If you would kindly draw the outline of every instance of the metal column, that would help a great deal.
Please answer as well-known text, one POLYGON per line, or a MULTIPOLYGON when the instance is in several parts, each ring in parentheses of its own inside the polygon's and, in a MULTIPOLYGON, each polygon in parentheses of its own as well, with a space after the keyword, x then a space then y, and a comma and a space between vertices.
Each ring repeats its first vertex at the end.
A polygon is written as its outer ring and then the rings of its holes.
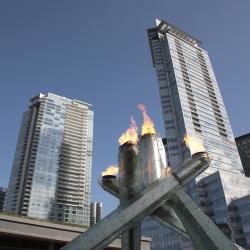
MULTIPOLYGON (((128 206, 129 202, 134 196, 137 193, 143 188, 141 182, 142 178, 141 169, 138 163, 138 159, 139 151, 137 146, 130 142, 127 142, 119 147, 118 163, 119 169, 119 190, 120 206, 123 207, 128 206)), ((123 233, 121 237, 122 246, 122 250, 141 250, 141 222, 136 222, 138 223, 133 224, 131 228, 123 233)))

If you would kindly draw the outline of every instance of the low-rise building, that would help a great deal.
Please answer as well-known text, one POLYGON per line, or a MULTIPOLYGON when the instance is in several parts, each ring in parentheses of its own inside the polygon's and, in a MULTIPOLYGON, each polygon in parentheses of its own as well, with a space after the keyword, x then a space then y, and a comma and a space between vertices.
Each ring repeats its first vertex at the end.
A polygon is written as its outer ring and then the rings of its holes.
POLYGON ((248 250, 250 249, 250 195, 234 200, 233 199, 229 206, 229 209, 231 217, 231 221, 234 231, 233 237, 235 242, 241 246, 248 250))
MULTIPOLYGON (((0 249, 30 250, 38 249, 49 250, 58 250, 80 234, 85 232, 88 228, 74 225, 54 223, 46 221, 32 219, 25 217, 5 215, 0 213, 0 249)), ((121 249, 121 242, 120 238, 116 238, 111 244, 104 249, 114 250, 121 249)), ((142 250, 150 250, 150 238, 146 237, 142 237, 141 240, 142 250)))

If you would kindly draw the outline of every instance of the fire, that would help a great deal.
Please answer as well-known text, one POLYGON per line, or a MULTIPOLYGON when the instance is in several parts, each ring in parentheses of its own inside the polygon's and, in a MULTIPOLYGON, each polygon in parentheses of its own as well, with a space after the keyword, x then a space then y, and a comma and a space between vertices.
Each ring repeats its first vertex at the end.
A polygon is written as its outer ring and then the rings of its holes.
POLYGON ((141 128, 142 130, 141 134, 143 135, 146 134, 156 134, 156 132, 154 128, 154 124, 150 117, 147 115, 146 108, 143 104, 139 104, 138 107, 142 112, 144 121, 141 128))
POLYGON ((121 145, 122 145, 127 142, 130 142, 134 144, 137 144, 138 140, 137 126, 135 121, 132 116, 130 119, 131 123, 130 127, 127 129, 125 133, 123 133, 119 139, 120 146, 121 145))
POLYGON ((187 135, 184 137, 184 141, 186 145, 190 150, 191 151, 191 155, 196 154, 194 153, 205 151, 205 149, 200 139, 193 137, 189 135, 187 135))
POLYGON ((102 176, 111 175, 117 175, 119 168, 115 165, 110 165, 103 173, 102 171, 102 176))
POLYGON ((164 168, 162 168, 162 176, 169 176, 172 172, 172 168, 168 167, 164 168))

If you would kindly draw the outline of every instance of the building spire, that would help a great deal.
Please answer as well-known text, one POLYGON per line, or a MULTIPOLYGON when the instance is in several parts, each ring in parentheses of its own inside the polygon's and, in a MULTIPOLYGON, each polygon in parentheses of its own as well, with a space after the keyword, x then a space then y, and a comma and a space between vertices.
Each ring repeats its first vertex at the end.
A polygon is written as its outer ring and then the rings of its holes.
POLYGON ((160 24, 161 22, 162 21, 156 18, 156 26, 158 27, 160 24))

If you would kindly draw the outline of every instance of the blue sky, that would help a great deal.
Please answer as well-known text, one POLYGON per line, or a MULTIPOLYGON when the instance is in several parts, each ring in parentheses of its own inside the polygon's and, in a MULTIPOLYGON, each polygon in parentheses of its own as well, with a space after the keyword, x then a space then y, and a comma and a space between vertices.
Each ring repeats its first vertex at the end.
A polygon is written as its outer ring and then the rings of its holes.
POLYGON ((209 53, 233 129, 236 136, 249 132, 250 83, 249 64, 250 52, 249 48, 250 32, 250 0, 213 0, 207 1, 191 0, 187 1, 181 0, 170 1, 166 0, 129 0, 125 1, 113 0, 72 1, 58 0, 10 0, 6 1, 0 0, 0 112, 1 116, 0 129, 0 186, 7 186, 14 154, 22 114, 29 105, 29 99, 40 92, 45 93, 49 92, 91 103, 95 112, 92 190, 92 200, 103 201, 105 214, 110 211, 116 206, 115 199, 103 191, 97 184, 101 171, 109 165, 117 162, 118 138, 123 131, 129 126, 129 117, 133 114, 138 124, 142 123, 140 111, 136 107, 138 103, 144 103, 156 125, 157 130, 163 135, 163 125, 155 73, 152 64, 147 38, 146 29, 155 26, 155 18, 164 19, 169 21, 202 41, 202 45, 209 53))

